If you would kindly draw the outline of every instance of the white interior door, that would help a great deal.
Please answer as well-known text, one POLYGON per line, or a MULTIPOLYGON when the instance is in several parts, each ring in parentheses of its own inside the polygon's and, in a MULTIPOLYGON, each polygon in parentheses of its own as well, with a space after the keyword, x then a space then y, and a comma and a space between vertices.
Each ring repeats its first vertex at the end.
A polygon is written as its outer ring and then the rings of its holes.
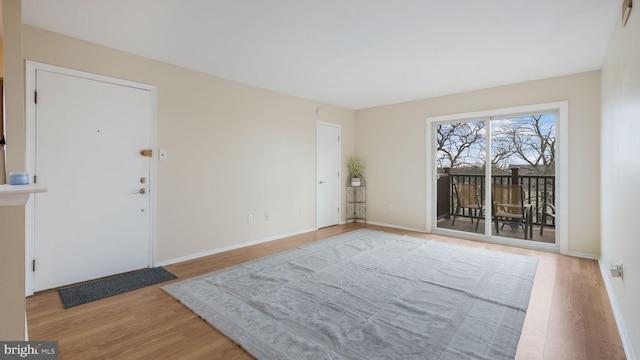
POLYGON ((38 291, 148 267, 150 263, 150 175, 151 157, 143 157, 140 150, 152 148, 152 95, 150 90, 55 72, 35 69, 37 100, 35 107, 35 172, 37 183, 47 188, 48 192, 34 198, 34 249, 35 267, 33 289, 38 291))
POLYGON ((340 126, 333 124, 318 122, 317 129, 317 227, 320 228, 335 225, 339 223, 340 213, 340 126))

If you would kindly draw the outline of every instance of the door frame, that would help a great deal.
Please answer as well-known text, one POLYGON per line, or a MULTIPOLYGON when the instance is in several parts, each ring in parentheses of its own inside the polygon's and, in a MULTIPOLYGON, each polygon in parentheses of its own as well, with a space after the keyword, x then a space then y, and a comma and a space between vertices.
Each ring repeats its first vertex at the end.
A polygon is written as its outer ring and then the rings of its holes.
MULTIPOLYGON (((444 235, 467 238, 473 240, 485 241, 520 247, 528 247, 545 250, 558 251, 563 254, 568 254, 568 179, 569 175, 568 168, 568 150, 569 136, 568 132, 569 112, 568 101, 554 102, 489 110, 440 116, 426 118, 426 177, 427 181, 426 198, 426 232, 440 233, 444 235), (556 244, 552 245, 532 242, 524 243, 522 241, 505 238, 487 237, 487 231, 483 234, 466 234, 455 230, 439 229, 435 228, 435 220, 437 212, 435 197, 437 193, 437 174, 435 160, 436 133, 432 130, 436 124, 441 123, 481 119, 489 119, 493 117, 509 116, 540 112, 557 112, 556 124, 557 154, 556 170, 556 205, 558 216, 556 223, 556 244)), ((491 193, 489 180, 487 194, 491 193)), ((491 214, 490 210, 484 215, 488 218, 491 214)), ((485 169, 488 175, 490 169, 485 169)))
POLYGON ((337 193, 338 201, 338 224, 342 224, 342 219, 343 209, 341 196, 342 194, 342 154, 341 150, 342 146, 342 128, 340 124, 317 120, 316 123, 316 175, 315 179, 316 197, 316 205, 315 228, 318 229, 319 219, 318 187, 319 183, 318 175, 318 140, 319 134, 318 127, 321 125, 334 127, 338 129, 339 142, 338 143, 338 162, 339 166, 338 171, 339 171, 338 180, 338 189, 337 193))
MULTIPOLYGON (((155 154, 156 142, 156 124, 157 120, 156 111, 157 91, 155 86, 130 81, 71 69, 27 60, 25 67, 25 96, 26 138, 26 162, 25 167, 30 175, 32 183, 35 172, 36 108, 35 100, 36 82, 36 71, 40 70, 97 81, 149 91, 151 100, 149 105, 151 109, 150 140, 150 147, 155 154)), ((26 214, 25 243, 25 296, 34 295, 34 273, 32 269, 32 260, 34 256, 35 244, 34 230, 35 226, 35 207, 33 201, 29 201, 25 208, 26 214)), ((156 262, 155 256, 156 242, 155 226, 156 220, 156 198, 157 176, 156 158, 154 154, 151 158, 150 166, 151 186, 149 190, 149 237, 148 241, 149 267, 153 267, 156 262)))

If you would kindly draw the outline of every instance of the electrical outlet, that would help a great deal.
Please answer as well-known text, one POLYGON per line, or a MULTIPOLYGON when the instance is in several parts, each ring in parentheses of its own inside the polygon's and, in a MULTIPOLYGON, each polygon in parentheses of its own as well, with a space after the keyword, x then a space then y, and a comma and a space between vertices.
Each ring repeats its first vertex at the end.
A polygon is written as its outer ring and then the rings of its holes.
POLYGON ((270 219, 270 215, 269 212, 265 212, 264 216, 264 220, 267 221, 271 220, 270 219))
POLYGON ((253 214, 249 214, 247 218, 247 222, 249 223, 253 223, 254 221, 254 216, 253 214))
POLYGON ((623 277, 623 267, 622 262, 609 262, 609 267, 612 279, 613 278, 618 278, 622 279, 623 277))

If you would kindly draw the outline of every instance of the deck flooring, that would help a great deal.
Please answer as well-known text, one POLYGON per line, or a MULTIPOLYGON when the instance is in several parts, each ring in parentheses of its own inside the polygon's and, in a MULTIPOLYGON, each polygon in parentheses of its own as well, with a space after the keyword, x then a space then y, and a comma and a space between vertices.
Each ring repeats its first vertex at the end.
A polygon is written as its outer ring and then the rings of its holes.
MULTIPOLYGON (((480 234, 484 234, 485 230, 485 221, 481 220, 476 231, 475 226, 475 221, 472 223, 470 218, 464 217, 457 217, 454 225, 452 225, 452 219, 439 219, 437 223, 438 228, 449 229, 480 234)), ((533 225, 533 237, 525 240, 555 244, 555 228, 548 226, 544 227, 542 236, 540 233, 540 227, 537 225, 533 225)), ((523 229, 519 227, 514 229, 506 225, 499 233, 500 236, 516 239, 524 239, 524 234, 523 229)), ((495 227, 493 223, 491 223, 493 233, 495 233, 495 227)))

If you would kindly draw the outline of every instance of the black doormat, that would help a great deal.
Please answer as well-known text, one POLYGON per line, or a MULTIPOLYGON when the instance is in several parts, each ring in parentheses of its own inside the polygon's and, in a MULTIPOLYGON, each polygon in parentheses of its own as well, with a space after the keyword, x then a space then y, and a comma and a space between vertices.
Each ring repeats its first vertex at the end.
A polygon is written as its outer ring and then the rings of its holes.
POLYGON ((175 275, 161 267, 156 267, 137 271, 107 278, 66 288, 59 289, 59 294, 65 309, 71 307, 113 296, 155 284, 178 278, 175 275))

